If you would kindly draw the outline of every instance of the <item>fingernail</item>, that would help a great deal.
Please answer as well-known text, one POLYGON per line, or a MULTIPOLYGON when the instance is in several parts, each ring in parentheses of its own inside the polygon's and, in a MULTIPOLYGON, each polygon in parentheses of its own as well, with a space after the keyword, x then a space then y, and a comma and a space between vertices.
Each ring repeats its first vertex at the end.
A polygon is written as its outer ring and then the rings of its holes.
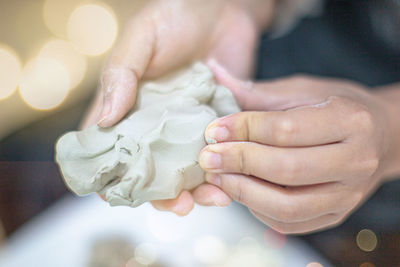
POLYGON ((207 182, 214 185, 219 186, 221 185, 221 180, 220 175, 211 173, 207 173, 205 178, 207 182))
POLYGON ((224 141, 228 140, 230 134, 228 129, 225 127, 212 127, 206 131, 206 140, 208 144, 214 144, 220 141, 224 141))
POLYGON ((222 164, 222 160, 220 155, 219 154, 207 151, 203 151, 205 152, 201 153, 200 160, 199 159, 201 167, 205 169, 219 169, 222 164))
POLYGON ((232 200, 226 197, 222 198, 218 198, 215 200, 214 201, 214 205, 218 207, 224 207, 229 206, 232 202, 232 200))
POLYGON ((185 210, 185 207, 181 205, 177 204, 178 205, 173 206, 171 210, 172 210, 172 212, 179 216, 185 216, 191 211, 189 210, 190 211, 185 210))
POLYGON ((110 114, 112 109, 112 100, 110 96, 105 96, 103 102, 103 106, 102 111, 100 117, 100 119, 97 124, 102 127, 107 127, 107 125, 104 125, 105 120, 106 121, 110 114))
POLYGON ((114 100, 114 95, 116 91, 120 91, 121 89, 130 85, 134 83, 133 76, 132 72, 125 68, 119 67, 112 67, 103 71, 102 76, 101 83, 101 87, 104 93, 103 108, 100 116, 100 120, 98 121, 98 125, 102 127, 107 127, 112 126, 113 122, 108 121, 112 119, 112 112, 114 108, 113 105, 115 105, 114 100))

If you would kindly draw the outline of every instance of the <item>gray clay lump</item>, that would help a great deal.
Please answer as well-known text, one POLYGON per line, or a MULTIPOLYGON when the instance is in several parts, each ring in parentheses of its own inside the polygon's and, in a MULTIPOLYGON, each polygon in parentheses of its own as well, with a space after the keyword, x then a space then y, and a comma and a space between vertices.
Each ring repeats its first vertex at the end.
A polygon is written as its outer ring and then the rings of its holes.
POLYGON ((154 81, 143 83, 140 87, 136 104, 132 112, 116 126, 105 129, 101 128, 96 125, 81 131, 69 132, 60 138, 56 146, 56 159, 66 183, 72 191, 81 196, 96 192, 103 194, 111 205, 125 205, 135 207, 147 201, 176 198, 183 189, 190 190, 204 182, 204 173, 197 163, 199 151, 206 145, 204 138, 204 131, 209 123, 219 117, 240 111, 231 92, 223 86, 217 85, 210 70, 203 63, 196 63, 190 67, 154 81))

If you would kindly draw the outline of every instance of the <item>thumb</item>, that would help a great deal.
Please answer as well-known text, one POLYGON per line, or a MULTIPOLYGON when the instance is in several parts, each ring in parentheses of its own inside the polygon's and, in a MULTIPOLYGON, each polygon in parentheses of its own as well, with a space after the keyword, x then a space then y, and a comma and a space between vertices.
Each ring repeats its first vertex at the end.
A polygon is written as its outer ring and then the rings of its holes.
POLYGON ((325 100, 327 96, 323 90, 315 90, 315 87, 320 88, 321 82, 315 79, 297 76, 269 81, 256 82, 240 80, 232 75, 215 60, 212 59, 207 63, 214 75, 217 82, 226 87, 232 92, 243 111, 278 111, 285 110, 302 106, 317 104, 325 100))
POLYGON ((115 124, 125 116, 133 106, 135 102, 138 81, 142 78, 152 56, 155 39, 153 24, 142 19, 140 20, 135 20, 129 24, 113 51, 101 75, 101 87, 103 98, 103 103, 101 106, 100 119, 97 124, 102 127, 109 127, 115 124))

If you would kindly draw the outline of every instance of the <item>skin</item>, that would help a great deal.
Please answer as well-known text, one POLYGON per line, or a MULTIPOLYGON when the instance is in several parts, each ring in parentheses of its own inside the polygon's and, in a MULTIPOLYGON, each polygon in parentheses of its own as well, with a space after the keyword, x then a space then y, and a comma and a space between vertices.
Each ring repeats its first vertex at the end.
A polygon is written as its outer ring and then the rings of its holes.
MULTIPOLYGON (((127 24, 124 32, 112 52, 101 74, 101 84, 98 93, 80 127, 85 128, 96 123, 102 127, 109 127, 121 120, 134 105, 137 85, 140 80, 156 77, 173 70, 195 60, 206 60, 210 58, 215 58, 235 75, 242 78, 249 78, 253 70, 255 55, 259 37, 261 33, 271 20, 274 8, 274 1, 270 0, 157 0, 151 2, 127 24)), ((184 190, 176 200, 157 201, 152 204, 157 208, 163 210, 170 210, 179 215, 186 215, 193 207, 194 203, 191 193, 184 190)), ((222 197, 222 199, 209 200, 210 204, 225 205, 231 198, 222 197)), ((200 195, 208 195, 212 195, 213 187, 200 195)), ((203 192, 203 188, 198 192, 203 192)))
POLYGON ((102 76, 102 87, 85 122, 86 127, 96 121, 103 127, 114 125, 127 113, 134 103, 137 83, 142 79, 155 77, 195 59, 215 58, 208 63, 216 77, 217 81, 231 90, 244 111, 217 120, 210 124, 206 131, 206 139, 213 139, 217 143, 205 147, 199 156, 200 165, 207 173, 207 182, 191 192, 183 191, 177 199, 152 202, 157 209, 172 211, 179 215, 188 214, 196 202, 202 205, 227 206, 234 200, 246 205, 256 217, 277 231, 289 234, 310 232, 334 226, 342 222, 384 182, 390 177, 400 174, 400 122, 397 117, 400 112, 400 85, 394 85, 372 93, 366 87, 349 81, 302 76, 298 76, 266 82, 254 83, 247 80, 252 70, 256 45, 262 28, 268 25, 273 9, 273 1, 203 1, 193 0, 185 1, 153 1, 129 24, 104 69, 102 76))
MULTIPOLYGON (((206 178, 208 183, 216 186, 213 190, 215 198, 226 195, 248 207, 256 217, 277 231, 287 234, 306 233, 335 226, 341 223, 385 181, 400 174, 400 124, 396 114, 400 114, 400 85, 394 85, 372 93, 361 85, 349 81, 302 76, 298 76, 267 82, 254 83, 236 79, 215 62, 209 66, 213 69, 218 82, 230 88, 245 112, 238 113, 218 119, 210 124, 206 131, 206 136, 218 142, 204 148, 199 157, 200 166, 208 172, 206 178)), ((194 195, 196 200, 202 204, 202 196, 194 195)))

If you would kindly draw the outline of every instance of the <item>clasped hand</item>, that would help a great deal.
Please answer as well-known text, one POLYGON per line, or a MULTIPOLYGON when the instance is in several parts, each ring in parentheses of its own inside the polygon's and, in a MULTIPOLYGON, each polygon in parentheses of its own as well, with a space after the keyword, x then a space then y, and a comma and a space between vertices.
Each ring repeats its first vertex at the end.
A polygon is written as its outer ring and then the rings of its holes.
MULTIPOLYGON (((197 188, 191 195, 196 202, 205 205, 227 205, 233 199, 248 207, 257 218, 279 232, 286 233, 303 233, 333 226, 341 222, 375 190, 380 183, 384 170, 384 161, 389 144, 385 142, 385 129, 388 129, 383 105, 360 85, 346 81, 298 76, 269 82, 259 83, 243 82, 233 77, 215 62, 209 63, 219 83, 231 89, 244 111, 216 120, 208 126, 205 135, 210 144, 203 149, 199 157, 200 166, 207 172, 206 179, 208 183, 197 188)), ((185 193, 177 203, 190 203, 189 196, 185 193)))

